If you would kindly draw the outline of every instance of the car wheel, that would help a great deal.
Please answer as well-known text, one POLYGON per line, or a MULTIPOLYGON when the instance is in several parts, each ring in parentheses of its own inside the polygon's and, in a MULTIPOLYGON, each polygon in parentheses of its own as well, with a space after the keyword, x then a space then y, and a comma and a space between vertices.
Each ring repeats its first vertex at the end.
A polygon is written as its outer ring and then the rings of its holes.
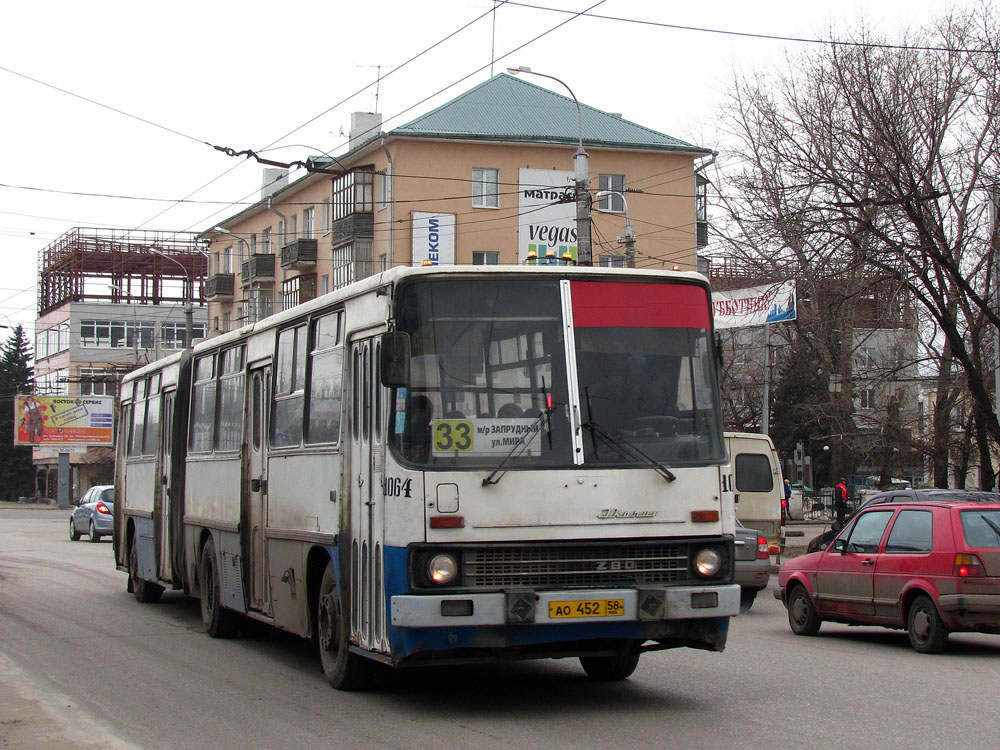
POLYGON ((200 565, 201 609, 202 619, 205 630, 212 638, 228 638, 236 635, 236 616, 234 612, 221 606, 221 590, 220 579, 217 567, 214 540, 210 537, 203 548, 200 565))
POLYGON ((756 598, 758 592, 755 590, 741 589, 741 594, 740 609, 745 612, 750 610, 756 598))
POLYGON ((344 618, 336 584, 336 578, 332 562, 326 566, 320 586, 316 616, 318 642, 322 667, 327 680, 334 688, 347 691, 363 689, 371 685, 377 665, 373 662, 349 651, 349 635, 350 625, 344 618))
POLYGON ((810 596, 804 587, 800 584, 793 587, 788 597, 788 621, 793 634, 805 636, 812 636, 817 634, 822 623, 816 612, 810 596))
POLYGON ((96 533, 95 526, 93 520, 91 520, 88 527, 89 541, 95 543, 100 540, 100 536, 96 533))
POLYGON ((69 522, 69 536, 70 540, 75 542, 79 540, 81 535, 78 531, 75 526, 75 522, 72 517, 69 522))
POLYGON ((629 641, 621 647, 615 656, 584 656, 580 657, 581 664, 588 677, 595 680, 604 681, 615 681, 627 679, 636 669, 640 656, 640 641, 629 641))
POLYGON ((145 580, 141 576, 138 562, 137 545, 134 538, 130 544, 128 569, 129 577, 129 589, 138 602, 145 603, 154 603, 160 600, 163 591, 163 587, 153 582, 145 580))
POLYGON ((914 650, 920 653, 939 653, 944 650, 949 634, 947 629, 941 619, 931 598, 925 595, 916 597, 910 607, 907 618, 909 639, 914 650))

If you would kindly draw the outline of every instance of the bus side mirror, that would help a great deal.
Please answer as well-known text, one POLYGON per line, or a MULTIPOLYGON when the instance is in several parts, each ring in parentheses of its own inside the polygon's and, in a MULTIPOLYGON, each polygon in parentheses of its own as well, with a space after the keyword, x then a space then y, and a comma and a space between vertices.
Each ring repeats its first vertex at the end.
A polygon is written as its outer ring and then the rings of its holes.
POLYGON ((406 386, 409 381, 410 341, 408 334, 397 332, 387 332, 381 336, 381 358, 380 365, 382 385, 388 387, 399 387, 406 386))

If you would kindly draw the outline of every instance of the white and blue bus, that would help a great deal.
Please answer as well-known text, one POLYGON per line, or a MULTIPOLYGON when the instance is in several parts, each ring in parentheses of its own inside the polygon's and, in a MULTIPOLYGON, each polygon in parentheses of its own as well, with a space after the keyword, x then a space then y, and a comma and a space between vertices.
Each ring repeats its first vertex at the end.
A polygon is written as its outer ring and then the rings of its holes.
POLYGON ((735 508, 721 421, 709 286, 702 275, 627 269, 514 266, 397 268, 371 277, 137 370, 123 380, 116 474, 116 564, 129 573, 128 587, 140 601, 155 602, 166 588, 199 597, 205 629, 214 637, 233 635, 245 617, 318 641, 325 676, 337 688, 366 686, 381 663, 395 667, 573 656, 594 679, 629 677, 643 652, 682 646, 721 651, 741 594, 732 581, 735 508))

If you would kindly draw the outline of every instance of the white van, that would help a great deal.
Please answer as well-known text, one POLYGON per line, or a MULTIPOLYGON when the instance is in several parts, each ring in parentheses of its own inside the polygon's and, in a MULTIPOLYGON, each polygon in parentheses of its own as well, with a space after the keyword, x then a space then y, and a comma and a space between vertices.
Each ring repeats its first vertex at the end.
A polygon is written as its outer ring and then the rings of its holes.
POLYGON ((767 537, 772 556, 780 555, 784 540, 781 503, 783 492, 783 480, 777 452, 769 436, 755 433, 726 432, 725 439, 735 483, 736 515, 744 526, 760 531, 767 537))

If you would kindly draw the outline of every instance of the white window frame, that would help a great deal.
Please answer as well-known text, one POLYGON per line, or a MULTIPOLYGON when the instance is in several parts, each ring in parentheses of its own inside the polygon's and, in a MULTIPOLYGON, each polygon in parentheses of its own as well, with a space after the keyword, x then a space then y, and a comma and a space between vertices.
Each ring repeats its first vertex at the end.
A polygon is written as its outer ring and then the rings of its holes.
POLYGON ((604 196, 598 200, 597 208, 599 211, 611 213, 625 213, 625 203, 622 195, 614 195, 615 192, 625 194, 625 174, 599 174, 599 190, 604 191, 612 191, 612 194, 604 196))
POLYGON ((315 235, 315 211, 313 206, 308 207, 303 209, 302 216, 302 237, 306 239, 312 239, 315 235))
POLYGON ((479 208, 499 208, 499 168, 490 168, 474 167, 473 172, 472 206, 479 208))
POLYGON ((473 257, 472 261, 473 265, 499 265, 499 251, 473 251, 473 257))

